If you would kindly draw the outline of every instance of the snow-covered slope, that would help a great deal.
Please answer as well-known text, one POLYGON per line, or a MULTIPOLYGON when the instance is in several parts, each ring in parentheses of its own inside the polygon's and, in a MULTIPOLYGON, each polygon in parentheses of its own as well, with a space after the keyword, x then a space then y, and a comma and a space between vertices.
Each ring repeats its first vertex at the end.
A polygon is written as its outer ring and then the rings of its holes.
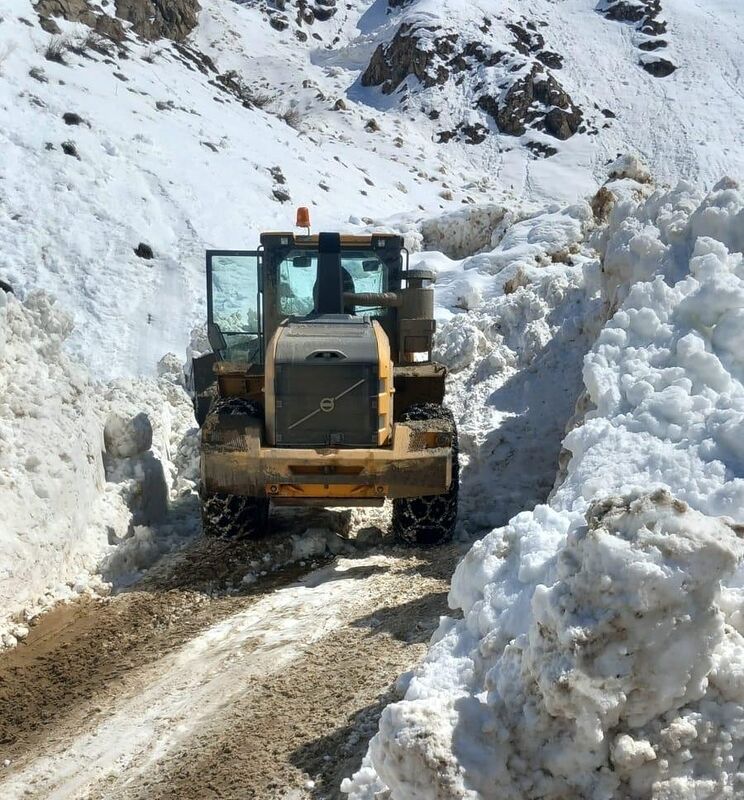
MULTIPOLYGON (((464 202, 574 201, 591 193, 604 176, 605 163, 632 148, 644 155, 659 181, 692 180, 708 188, 725 172, 742 172, 744 156, 735 144, 744 125, 744 104, 740 76, 743 28, 735 0, 664 0, 666 54, 678 67, 668 78, 653 77, 638 66, 639 24, 613 21, 597 11, 595 0, 533 1, 517 5, 464 0, 398 2, 298 3, 203 1, 196 28, 182 41, 145 41, 112 17, 114 9, 137 6, 122 0, 91 16, 99 30, 119 25, 127 38, 115 42, 93 35, 86 24, 55 19, 62 36, 43 31, 30 0, 2 0, 0 29, 3 187, 0 228, 4 244, 0 276, 22 292, 44 287, 73 310, 77 326, 70 343, 99 376, 151 373, 163 351, 181 352, 190 326, 203 319, 203 251, 207 246, 254 247, 260 230, 292 226, 294 205, 311 205, 316 229, 346 227, 403 213, 424 218, 464 202), (363 79, 376 52, 389 46, 402 26, 424 31, 428 42, 450 35, 450 52, 429 61, 393 59, 401 74, 415 67, 421 79, 409 75, 390 95, 363 79), (563 128, 561 113, 547 116, 559 97, 541 89, 553 80, 582 114, 578 131, 563 141, 545 130, 563 128), (467 136, 441 136, 464 125, 487 131, 480 144, 467 144, 467 136), (535 98, 535 108, 520 102, 518 82, 528 76, 535 98), (148 261, 133 253, 141 241, 155 251, 148 261), (532 151, 530 143, 558 150, 551 158, 532 151)), ((84 0, 44 6, 86 8, 84 0)))

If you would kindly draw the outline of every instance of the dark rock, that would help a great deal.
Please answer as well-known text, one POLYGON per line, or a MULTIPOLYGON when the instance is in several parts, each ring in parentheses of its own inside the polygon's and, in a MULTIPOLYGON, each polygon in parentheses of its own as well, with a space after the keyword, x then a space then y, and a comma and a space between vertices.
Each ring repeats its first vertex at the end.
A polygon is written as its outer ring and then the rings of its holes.
POLYGON ((666 77, 672 74, 678 68, 672 63, 664 58, 652 61, 641 61, 639 62, 643 69, 655 77, 659 78, 666 77))
MULTIPOLYGON (((436 85, 443 85, 449 79, 449 71, 444 65, 443 61, 452 57, 458 38, 456 34, 447 34, 428 40, 423 46, 417 34, 418 29, 409 24, 402 24, 390 44, 378 46, 361 78, 362 86, 381 86, 383 94, 391 94, 409 75, 413 75, 427 88, 436 85)), ((424 28, 430 32, 436 32, 438 28, 424 28)))
POLYGON ((482 143, 487 137, 488 133, 488 129, 479 123, 472 125, 461 125, 460 130, 466 144, 476 145, 482 143))
POLYGON ((533 31, 535 31, 534 25, 528 22, 525 27, 515 23, 509 24, 505 27, 514 34, 515 38, 513 45, 517 51, 523 55, 528 55, 542 49, 545 43, 543 36, 536 32, 531 32, 526 29, 531 26, 533 31))
POLYGON ((175 42, 172 47, 180 58, 184 64, 193 66, 203 74, 207 75, 218 72, 217 68, 211 58, 204 53, 182 42, 175 42))
POLYGON ((542 158, 547 158, 557 154, 558 150, 553 146, 540 142, 530 141, 525 145, 535 156, 542 158))
POLYGON ((345 102, 341 97, 335 103, 332 110, 339 111, 343 111, 347 110, 347 106, 345 102))
POLYGON ((536 58, 548 67, 552 69, 561 69, 563 66, 563 57, 555 52, 546 50, 542 50, 536 54, 536 58))
POLYGON ((606 4, 605 7, 600 9, 601 13, 609 20, 616 21, 634 23, 640 22, 647 16, 648 10, 644 6, 633 3, 629 3, 622 0, 617 0, 617 2, 606 4))
POLYGON ((289 22, 286 17, 276 15, 269 17, 269 23, 271 27, 279 31, 285 31, 289 26, 289 22))
POLYGON ((524 135, 528 124, 541 128, 551 135, 559 139, 567 139, 577 131, 583 117, 582 113, 552 75, 545 73, 540 65, 535 65, 527 75, 513 83, 499 103, 490 95, 482 95, 477 102, 477 106, 493 118, 501 132, 518 136, 524 135))
POLYGON ((330 20, 337 12, 337 8, 333 7, 324 7, 321 4, 314 6, 313 11, 315 17, 318 21, 323 22, 330 20))
POLYGON ((66 141, 61 144, 62 151, 67 155, 74 157, 80 160, 80 157, 75 144, 71 141, 66 141))
POLYGON ((136 248, 134 249, 134 253, 139 257, 146 260, 150 260, 154 258, 154 255, 152 247, 146 243, 140 242, 136 248))
POLYGON ((283 173, 280 167, 276 166, 277 167, 272 167, 268 170, 275 183, 279 185, 286 185, 286 178, 283 173))
MULTIPOLYGON (((660 17, 662 9, 660 0, 636 0, 632 3, 628 0, 600 0, 597 10, 608 19, 633 25, 638 32, 649 37, 658 37, 667 32, 667 25, 660 17)), ((647 52, 665 48, 668 44, 663 40, 642 40, 638 46, 640 50, 647 52)), ((640 65, 646 68, 645 64, 642 60, 640 65)))
POLYGON ((64 122, 68 125, 75 126, 83 124, 87 124, 81 116, 76 113, 72 112, 67 112, 63 114, 63 118, 64 122))
POLYGON ((36 67, 34 67, 29 70, 29 76, 38 81, 42 83, 47 83, 48 79, 43 69, 36 67))
POLYGON ((291 198, 290 194, 286 190, 275 188, 272 192, 273 196, 278 202, 283 203, 290 202, 291 198))
POLYGON ((232 70, 225 73, 219 74, 215 77, 214 85, 233 96, 247 107, 252 107, 253 95, 241 76, 236 72, 232 70))
POLYGON ((649 19, 641 26, 640 31, 642 33, 651 36, 659 36, 667 33, 667 26, 665 22, 653 19, 649 19))
POLYGON ((612 111, 609 109, 602 109, 601 112, 604 117, 612 119, 616 118, 616 114, 612 111))
POLYGON ((646 52, 655 51, 659 49, 667 48, 667 41, 659 39, 642 42, 638 46, 639 49, 646 52))
POLYGON ((0 291, 10 294, 14 294, 14 290, 10 284, 1 279, 0 280, 0 291))
POLYGON ((100 7, 90 6, 86 0, 38 0, 34 7, 40 18, 40 23, 44 29, 59 34, 59 28, 52 18, 60 17, 72 22, 85 24, 100 35, 117 42, 122 41, 127 37, 121 20, 131 23, 133 31, 144 39, 153 40, 163 38, 180 41, 186 38, 196 26, 200 7, 197 0, 115 0, 115 17, 103 12, 100 7))
POLYGON ((380 128, 379 124, 376 119, 372 118, 373 119, 369 119, 365 125, 365 129, 369 132, 379 132, 380 128))
POLYGON ((101 35, 117 41, 122 41, 125 37, 124 29, 120 22, 104 13, 98 14, 89 6, 86 0, 38 0, 34 7, 38 15, 41 27, 49 33, 57 34, 61 32, 53 17, 59 17, 71 22, 84 24, 101 35))

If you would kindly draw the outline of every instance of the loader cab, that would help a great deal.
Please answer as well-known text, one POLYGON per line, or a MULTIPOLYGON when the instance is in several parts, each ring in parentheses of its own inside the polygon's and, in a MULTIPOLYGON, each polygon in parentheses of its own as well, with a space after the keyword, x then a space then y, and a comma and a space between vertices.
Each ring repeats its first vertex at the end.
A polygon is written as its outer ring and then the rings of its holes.
POLYGON ((297 236, 285 233, 266 233, 261 235, 261 257, 263 264, 263 302, 266 342, 270 339, 278 326, 287 318, 310 318, 321 315, 338 314, 369 317, 378 320, 391 340, 395 338, 396 318, 395 308, 381 306, 373 297, 400 291, 404 271, 404 251, 401 237, 393 235, 349 236, 323 233, 311 236, 297 236), (344 301, 351 294, 373 296, 368 304, 344 301))
POLYGON ((381 305, 374 297, 399 292, 405 270, 402 238, 396 235, 342 236, 333 233, 299 237, 291 233, 266 233, 261 235, 261 248, 256 251, 238 251, 216 250, 207 252, 208 339, 219 360, 260 364, 264 362, 266 345, 279 325, 288 318, 308 318, 325 314, 341 314, 370 317, 379 321, 395 348, 397 336, 397 316, 395 307, 381 305), (351 294, 372 296, 369 303, 345 302, 343 297, 351 294))

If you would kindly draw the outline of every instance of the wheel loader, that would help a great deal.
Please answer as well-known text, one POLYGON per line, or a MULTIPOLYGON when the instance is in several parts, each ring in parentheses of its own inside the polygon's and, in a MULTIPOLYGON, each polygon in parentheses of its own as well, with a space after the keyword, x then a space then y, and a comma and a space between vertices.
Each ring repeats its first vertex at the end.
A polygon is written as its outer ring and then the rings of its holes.
POLYGON ((454 419, 444 403, 446 368, 432 360, 434 274, 424 269, 411 269, 402 238, 392 234, 346 235, 335 232, 310 234, 308 212, 301 208, 297 221, 308 233, 263 232, 256 251, 207 250, 207 332, 212 352, 192 360, 191 379, 196 415, 201 428, 200 472, 203 528, 206 536, 259 536, 267 529, 270 506, 378 506, 392 498, 394 535, 402 542, 423 546, 438 545, 452 538, 456 521, 458 489, 458 441, 454 419))

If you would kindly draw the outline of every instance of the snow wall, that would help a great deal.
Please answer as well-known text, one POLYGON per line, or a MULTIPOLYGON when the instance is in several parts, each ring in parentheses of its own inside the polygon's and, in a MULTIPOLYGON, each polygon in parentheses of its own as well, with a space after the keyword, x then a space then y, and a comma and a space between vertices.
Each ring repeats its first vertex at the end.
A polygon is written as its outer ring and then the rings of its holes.
POLYGON ((187 395, 172 380, 120 381, 106 385, 91 383, 86 370, 65 352, 64 345, 73 330, 72 320, 47 293, 32 292, 22 304, 14 295, 0 291, 0 649, 26 636, 28 620, 55 601, 92 589, 103 591, 109 586, 129 582, 179 537, 194 533, 199 524, 177 525, 179 506, 193 494, 196 480, 194 417, 187 395))
POLYGON ((475 544, 454 574, 449 603, 463 618, 443 619, 426 659, 411 680, 404 700, 386 708, 361 770, 341 787, 353 798, 402 800, 551 798, 693 800, 741 797, 744 792, 744 587, 742 514, 744 483, 744 194, 733 181, 724 180, 705 198, 686 184, 643 198, 626 194, 610 211, 608 226, 593 233, 602 258, 598 268, 585 263, 587 292, 595 283, 609 319, 582 365, 586 396, 564 442, 566 465, 548 503, 519 514, 475 544))

